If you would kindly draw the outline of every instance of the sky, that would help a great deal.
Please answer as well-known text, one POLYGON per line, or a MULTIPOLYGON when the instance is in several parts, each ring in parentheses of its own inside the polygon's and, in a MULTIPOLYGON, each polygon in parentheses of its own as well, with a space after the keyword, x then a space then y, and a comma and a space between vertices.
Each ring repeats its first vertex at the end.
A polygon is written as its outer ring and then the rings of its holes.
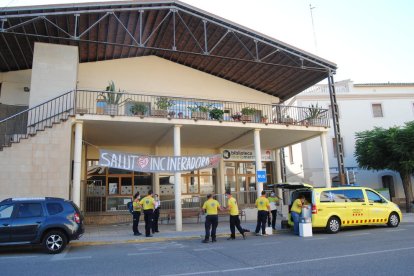
MULTIPOLYGON (((361 83, 414 82, 414 19, 414 0, 254 0, 181 0, 181 1, 271 37, 321 57, 337 64, 338 70, 334 77, 336 81, 350 79, 356 83, 361 83)), ((106 2, 111 0, 94 1, 90 0, 0 0, 0 11, 4 7, 53 4, 91 2, 106 2)))

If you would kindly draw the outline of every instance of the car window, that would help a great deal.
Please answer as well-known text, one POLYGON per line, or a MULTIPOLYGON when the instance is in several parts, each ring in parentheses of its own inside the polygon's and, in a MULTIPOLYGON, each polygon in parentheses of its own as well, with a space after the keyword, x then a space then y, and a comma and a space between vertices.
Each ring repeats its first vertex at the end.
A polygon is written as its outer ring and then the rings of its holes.
POLYGON ((9 218, 11 217, 14 207, 14 205, 3 205, 1 206, 0 207, 0 219, 9 218))
POLYGON ((344 190, 344 195, 348 203, 349 202, 363 202, 365 201, 364 196, 362 190, 358 189, 354 189, 350 190, 344 190))
POLYGON ((342 190, 328 190, 323 192, 322 191, 320 198, 320 202, 345 202, 346 200, 345 201, 344 191, 342 190))
POLYGON ((381 197, 377 194, 371 191, 367 190, 366 189, 367 196, 370 203, 381 203, 383 202, 381 197))
POLYGON ((50 214, 48 215, 55 215, 61 213, 63 210, 63 208, 61 204, 59 203, 47 203, 46 205, 48 213, 50 214))
POLYGON ((20 218, 35 217, 39 217, 43 215, 43 213, 41 203, 21 203, 19 206, 18 214, 17 217, 20 218))

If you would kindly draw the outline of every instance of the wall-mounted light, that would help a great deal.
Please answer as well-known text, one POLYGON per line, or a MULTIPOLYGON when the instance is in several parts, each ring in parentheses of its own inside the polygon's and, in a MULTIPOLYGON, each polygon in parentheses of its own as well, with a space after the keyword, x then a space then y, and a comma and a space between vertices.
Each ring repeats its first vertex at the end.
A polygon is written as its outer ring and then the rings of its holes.
POLYGON ((24 87, 23 91, 24 89, 24 92, 30 92, 30 88, 28 87, 24 87))

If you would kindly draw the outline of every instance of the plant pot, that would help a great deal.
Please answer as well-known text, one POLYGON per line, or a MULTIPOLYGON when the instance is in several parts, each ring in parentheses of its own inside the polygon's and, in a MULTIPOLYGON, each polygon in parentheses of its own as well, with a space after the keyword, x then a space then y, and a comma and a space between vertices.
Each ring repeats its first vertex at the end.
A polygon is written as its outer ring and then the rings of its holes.
POLYGON ((168 115, 168 110, 152 110, 151 113, 152 116, 159 117, 167 117, 168 115))
POLYGON ((194 111, 196 112, 192 112, 191 117, 191 118, 195 119, 199 119, 208 120, 209 116, 209 113, 208 112, 204 112, 194 111))
POLYGON ((104 108, 104 113, 108 115, 114 116, 118 114, 118 105, 116 104, 106 104, 106 106, 104 108))
POLYGON ((287 124, 292 124, 294 123, 294 119, 292 118, 281 118, 280 121, 280 123, 287 124))
POLYGON ((253 115, 242 115, 241 118, 242 121, 247 122, 251 122, 253 119, 253 115))
POLYGON ((309 126, 316 126, 320 125, 320 119, 314 118, 310 119, 307 119, 307 122, 309 126))

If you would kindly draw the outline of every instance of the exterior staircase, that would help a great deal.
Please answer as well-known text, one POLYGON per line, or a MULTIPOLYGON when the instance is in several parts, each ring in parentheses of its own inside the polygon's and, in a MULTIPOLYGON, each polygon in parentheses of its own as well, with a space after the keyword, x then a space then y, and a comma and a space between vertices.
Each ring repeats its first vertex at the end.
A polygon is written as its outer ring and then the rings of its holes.
POLYGON ((67 120, 69 116, 74 116, 75 91, 70 91, 36 106, 17 113, 4 119, 0 120, 0 152, 5 148, 10 147, 15 143, 20 143, 20 141, 36 135, 38 131, 43 131, 48 128, 52 128, 54 124, 59 124, 67 120))

